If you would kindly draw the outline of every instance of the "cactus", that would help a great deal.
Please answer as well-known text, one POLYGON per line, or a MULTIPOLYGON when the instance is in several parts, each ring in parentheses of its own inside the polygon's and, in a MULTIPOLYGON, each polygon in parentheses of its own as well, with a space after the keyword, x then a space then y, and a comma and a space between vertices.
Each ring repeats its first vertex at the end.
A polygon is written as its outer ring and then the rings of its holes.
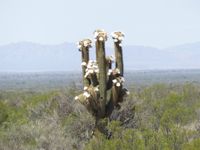
POLYGON ((112 37, 114 41, 115 53, 116 60, 115 63, 115 68, 112 68, 112 64, 114 60, 112 56, 106 56, 105 45, 106 40, 107 42, 107 33, 103 30, 96 30, 94 33, 95 38, 96 52, 96 60, 89 60, 89 48, 91 47, 92 41, 89 39, 85 39, 79 42, 78 43, 78 47, 82 54, 82 75, 84 88, 84 92, 78 96, 75 97, 75 100, 77 100, 86 107, 89 112, 95 117, 96 121, 97 128, 102 129, 102 127, 97 127, 101 124, 99 120, 106 118, 109 118, 110 113, 111 114, 115 107, 119 108, 119 103, 123 101, 124 97, 129 94, 128 89, 123 88, 124 76, 123 60, 122 45, 121 45, 124 35, 122 32, 116 32, 112 33, 112 37))

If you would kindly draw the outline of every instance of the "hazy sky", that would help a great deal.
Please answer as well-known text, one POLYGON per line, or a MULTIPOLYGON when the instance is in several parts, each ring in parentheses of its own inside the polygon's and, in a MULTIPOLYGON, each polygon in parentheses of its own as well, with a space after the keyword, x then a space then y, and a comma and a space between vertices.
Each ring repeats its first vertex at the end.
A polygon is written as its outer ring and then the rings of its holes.
POLYGON ((97 28, 103 28, 109 32, 116 30, 120 30, 126 32, 126 44, 133 45, 142 45, 160 47, 166 47, 186 43, 200 41, 200 0, 97 0, 20 0, 0 0, 0 45, 12 42, 29 41, 47 44, 56 44, 68 41, 69 42, 75 42, 86 37, 92 37, 92 32, 97 28))

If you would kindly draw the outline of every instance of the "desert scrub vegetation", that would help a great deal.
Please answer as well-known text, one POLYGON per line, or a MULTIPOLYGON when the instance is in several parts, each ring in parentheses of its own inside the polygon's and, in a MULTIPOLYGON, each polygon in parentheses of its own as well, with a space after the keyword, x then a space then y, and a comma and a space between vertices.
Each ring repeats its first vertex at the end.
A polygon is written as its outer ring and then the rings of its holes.
POLYGON ((1 97, 0 100, 0 149, 5 150, 11 150, 46 149, 81 149, 86 141, 90 138, 91 134, 91 130, 93 127, 93 119, 87 112, 83 107, 75 103, 73 99, 78 89, 74 89, 75 87, 57 91, 40 92, 4 91, 0 92, 1 97))
POLYGON ((112 132, 113 135, 109 141, 103 135, 99 133, 94 137, 86 145, 86 149, 93 149, 97 150, 106 149, 104 150, 110 149, 114 150, 119 149, 132 150, 130 149, 143 150, 179 150, 186 149, 188 150, 199 149, 200 129, 199 131, 200 124, 199 120, 200 100, 200 89, 199 85, 190 84, 190 83, 179 85, 174 85, 160 84, 152 85, 148 87, 142 88, 137 89, 133 87, 130 89, 136 89, 131 91, 131 95, 126 101, 126 103, 121 103, 122 107, 126 107, 133 108, 127 110, 126 114, 130 114, 131 110, 135 117, 123 116, 127 119, 122 120, 118 119, 113 119, 108 126, 108 127, 112 132))
POLYGON ((50 150, 76 150, 74 149, 97 150, 133 150, 131 149, 141 150, 195 150, 199 149, 200 143, 200 86, 197 84, 186 83, 184 84, 157 84, 144 87, 138 87, 134 85, 130 86, 130 95, 120 105, 120 109, 114 109, 108 120, 104 120, 108 123, 106 128, 112 133, 112 137, 108 140, 106 136, 100 132, 92 132, 95 128, 95 120, 91 114, 87 111, 85 107, 74 100, 74 96, 81 92, 75 85, 63 89, 37 92, 29 91, 0 91, 0 149, 5 150, 35 150, 39 149, 50 150))

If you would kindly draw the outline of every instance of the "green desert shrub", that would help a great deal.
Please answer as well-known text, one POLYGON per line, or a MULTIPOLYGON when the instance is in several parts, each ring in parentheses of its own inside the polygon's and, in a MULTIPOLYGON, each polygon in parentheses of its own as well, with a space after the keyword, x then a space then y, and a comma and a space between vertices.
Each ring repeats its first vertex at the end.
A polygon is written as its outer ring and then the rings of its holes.
POLYGON ((184 143, 183 150, 199 150, 200 146, 200 138, 196 138, 198 139, 195 139, 185 144, 184 143))

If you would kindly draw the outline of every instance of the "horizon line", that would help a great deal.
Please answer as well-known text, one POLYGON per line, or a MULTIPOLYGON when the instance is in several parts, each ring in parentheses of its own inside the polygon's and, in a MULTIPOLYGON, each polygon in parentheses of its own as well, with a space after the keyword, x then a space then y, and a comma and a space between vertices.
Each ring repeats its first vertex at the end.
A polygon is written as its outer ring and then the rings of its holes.
MULTIPOLYGON (((159 68, 161 69, 157 68, 159 69, 127 69, 126 68, 125 73, 132 72, 155 72, 155 71, 157 72, 174 71, 172 72, 177 71, 200 71, 200 68, 175 68, 163 69, 159 68)), ((81 71, 81 69, 79 70, 40 70, 24 71, 26 70, 22 71, 15 71, 17 70, 11 71, 12 70, 8 71, 1 71, 0 69, 0 74, 5 74, 3 73, 7 74, 12 73, 10 74, 17 73, 23 73, 21 74, 26 73, 76 73, 81 71)))
MULTIPOLYGON (((56 46, 64 44, 72 44, 76 45, 77 42, 66 41, 58 43, 43 43, 31 41, 26 40, 28 41, 23 41, 11 42, 3 44, 0 44, 0 47, 6 46, 14 44, 27 43, 40 45, 45 46, 56 46)), ((154 46, 148 45, 142 44, 144 45, 140 44, 122 44, 125 46, 140 46, 153 48, 160 49, 168 49, 168 48, 180 46, 185 45, 195 44, 200 43, 200 39, 199 41, 189 42, 175 45, 167 46, 168 47, 159 48, 159 46, 154 46)))

